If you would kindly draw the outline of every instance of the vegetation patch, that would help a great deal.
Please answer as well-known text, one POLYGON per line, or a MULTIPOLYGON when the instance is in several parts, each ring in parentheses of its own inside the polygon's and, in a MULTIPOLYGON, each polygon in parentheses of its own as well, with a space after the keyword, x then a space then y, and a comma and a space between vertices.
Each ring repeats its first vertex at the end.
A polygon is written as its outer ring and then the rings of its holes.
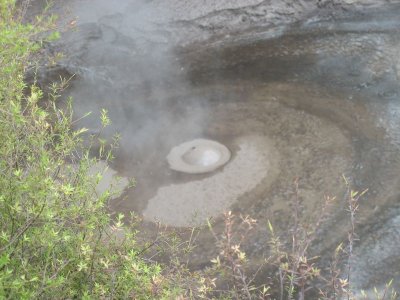
MULTIPOLYGON (((86 130, 71 131, 73 116, 71 103, 62 109, 57 108, 58 95, 66 85, 66 79, 52 85, 44 100, 43 93, 36 85, 28 86, 24 83, 24 74, 32 65, 32 59, 44 41, 57 36, 57 34, 46 35, 55 20, 53 16, 39 16, 33 23, 23 24, 21 8, 11 0, 2 0, 0 6, 0 216, 0 299, 99 299, 103 298, 118 299, 143 299, 166 298, 178 293, 174 284, 162 276, 162 268, 156 263, 149 264, 140 256, 141 250, 135 241, 135 230, 123 226, 125 216, 110 217, 107 207, 112 193, 109 189, 100 195, 96 194, 95 188, 103 173, 89 174, 89 169, 99 160, 107 161, 112 159, 112 148, 101 147, 98 158, 92 158, 82 144, 82 135, 86 130)), ((101 121, 105 127, 109 122, 105 110, 101 121)))

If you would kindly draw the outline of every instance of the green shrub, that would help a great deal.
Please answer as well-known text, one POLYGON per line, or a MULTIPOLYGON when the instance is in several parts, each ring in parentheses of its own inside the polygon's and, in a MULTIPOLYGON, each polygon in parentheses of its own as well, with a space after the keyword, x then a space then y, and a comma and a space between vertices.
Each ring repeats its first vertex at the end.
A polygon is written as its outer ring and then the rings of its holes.
MULTIPOLYGON (((162 276, 162 270, 159 264, 149 264, 140 256, 141 250, 135 243, 135 231, 124 227, 123 215, 111 219, 107 207, 111 194, 109 190, 98 196, 94 188, 101 177, 101 173, 92 176, 89 169, 100 159, 90 158, 88 149, 82 147, 82 135, 85 130, 71 131, 73 119, 71 104, 61 110, 56 105, 59 93, 65 85, 65 81, 52 85, 50 94, 44 98, 42 91, 35 85, 28 87, 24 84, 23 77, 33 53, 39 50, 41 42, 39 37, 52 23, 52 17, 36 19, 35 24, 22 24, 14 0, 1 0, 0 6, 0 217, 0 299, 101 299, 144 299, 167 298, 180 291, 173 289, 171 282, 162 276)), ((102 160, 112 159, 111 152, 102 148, 102 160)), ((103 114, 103 123, 107 123, 107 116, 103 114)))

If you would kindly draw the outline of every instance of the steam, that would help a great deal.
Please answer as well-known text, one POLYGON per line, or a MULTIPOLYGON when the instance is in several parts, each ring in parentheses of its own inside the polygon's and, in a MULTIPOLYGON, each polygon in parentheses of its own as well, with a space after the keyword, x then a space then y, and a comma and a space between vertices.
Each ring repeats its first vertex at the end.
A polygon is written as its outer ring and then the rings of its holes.
POLYGON ((204 99, 193 95, 191 85, 183 76, 183 69, 174 53, 175 43, 169 31, 163 29, 162 23, 169 18, 167 10, 156 9, 144 0, 129 0, 116 2, 105 0, 97 0, 95 4, 91 1, 72 2, 70 7, 71 15, 77 15, 77 29, 66 34, 62 41, 67 47, 67 60, 64 67, 79 76, 73 85, 70 94, 75 100, 74 108, 77 118, 89 111, 93 112, 91 116, 80 122, 80 126, 89 128, 94 133, 100 126, 99 116, 102 108, 108 109, 112 125, 104 134, 109 140, 116 131, 121 134, 121 146, 119 155, 140 163, 149 158, 154 159, 151 152, 165 153, 165 157, 171 147, 188 139, 203 137, 203 126, 206 122, 206 105, 204 99))

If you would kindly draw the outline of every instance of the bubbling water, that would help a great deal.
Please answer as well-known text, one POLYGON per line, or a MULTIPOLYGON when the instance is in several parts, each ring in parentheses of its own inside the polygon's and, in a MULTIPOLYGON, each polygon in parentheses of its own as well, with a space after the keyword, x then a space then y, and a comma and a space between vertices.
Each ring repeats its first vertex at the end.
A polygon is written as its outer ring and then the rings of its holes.
POLYGON ((183 143, 172 149, 167 158, 171 169, 185 173, 198 174, 211 172, 219 168, 227 163, 231 156, 229 149, 225 146, 215 141, 203 139, 198 139, 183 143))
POLYGON ((208 149, 205 147, 194 147, 191 149, 182 157, 184 161, 190 164, 195 165, 207 166, 212 165, 216 163, 220 160, 221 156, 221 154, 218 150, 212 149, 208 149))

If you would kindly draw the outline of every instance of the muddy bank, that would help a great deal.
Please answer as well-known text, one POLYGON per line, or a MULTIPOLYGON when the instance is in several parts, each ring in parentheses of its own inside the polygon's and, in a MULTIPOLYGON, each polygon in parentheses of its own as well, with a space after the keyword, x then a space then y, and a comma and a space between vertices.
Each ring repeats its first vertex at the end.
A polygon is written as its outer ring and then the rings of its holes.
MULTIPOLYGON (((351 15, 353 20, 358 18, 369 20, 368 14, 373 11, 375 15, 379 15, 379 10, 385 10, 388 5, 395 5, 399 1, 389 0, 304 0, 297 1, 283 0, 243 0, 211 1, 177 0, 165 2, 160 0, 148 1, 123 1, 118 6, 105 1, 97 1, 95 5, 91 1, 83 0, 74 0, 67 3, 59 1, 54 1, 54 10, 62 16, 59 24, 66 24, 77 17, 78 24, 91 22, 99 20, 104 23, 113 19, 118 20, 120 25, 129 24, 134 24, 129 30, 142 31, 143 37, 151 40, 166 41, 170 40, 180 45, 198 40, 208 39, 213 36, 241 32, 259 27, 264 31, 268 28, 279 33, 277 27, 285 25, 292 25, 298 22, 302 23, 331 22, 351 15), (129 19, 137 19, 134 21, 125 19, 129 14, 129 19), (109 11, 107 15, 103 15, 105 11, 109 11)), ((46 5, 46 1, 40 0, 34 0, 29 10, 29 14, 33 15, 46 5)))

